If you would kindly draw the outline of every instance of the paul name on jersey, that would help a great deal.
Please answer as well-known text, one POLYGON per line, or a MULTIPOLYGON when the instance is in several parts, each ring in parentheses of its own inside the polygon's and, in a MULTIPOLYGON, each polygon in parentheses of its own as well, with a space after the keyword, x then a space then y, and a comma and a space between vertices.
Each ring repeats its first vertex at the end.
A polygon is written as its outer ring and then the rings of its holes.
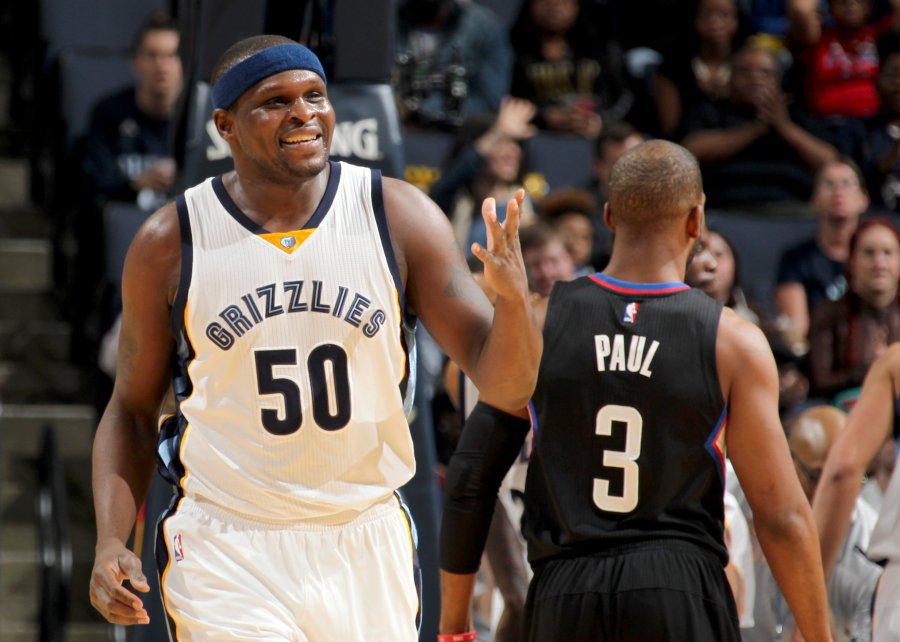
POLYGON ((278 284, 272 283, 256 288, 255 293, 244 294, 239 301, 225 307, 218 315, 226 325, 213 320, 206 327, 206 335, 219 349, 228 350, 233 346, 237 338, 243 337, 249 330, 266 319, 284 314, 313 312, 338 318, 355 327, 360 328, 366 337, 371 338, 377 334, 386 320, 386 313, 378 307, 368 317, 363 325, 363 317, 372 303, 372 298, 356 292, 351 293, 350 288, 343 286, 331 287, 322 281, 312 280, 307 287, 306 281, 298 280, 278 284))
POLYGON ((653 359, 659 347, 659 342, 653 339, 648 348, 646 337, 639 335, 631 335, 627 352, 625 347, 626 339, 625 335, 617 334, 612 336, 602 334, 594 336, 598 372, 613 371, 638 373, 649 378, 652 374, 650 367, 653 359))

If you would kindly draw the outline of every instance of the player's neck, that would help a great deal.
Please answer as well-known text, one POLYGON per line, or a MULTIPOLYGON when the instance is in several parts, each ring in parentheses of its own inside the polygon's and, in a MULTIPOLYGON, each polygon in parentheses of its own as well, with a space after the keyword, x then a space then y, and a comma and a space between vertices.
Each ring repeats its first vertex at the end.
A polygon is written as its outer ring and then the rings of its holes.
POLYGON ((234 201, 242 211, 256 223, 271 231, 288 231, 301 228, 310 219, 317 208, 325 192, 331 168, 326 166, 325 170, 307 180, 280 184, 267 179, 258 180, 249 172, 242 173, 239 177, 234 171, 224 178, 225 187, 234 201))
POLYGON ((634 283, 662 283, 683 282, 685 277, 686 257, 659 258, 666 254, 649 251, 645 248, 614 248, 613 253, 607 266, 602 272, 607 276, 623 281, 634 283))

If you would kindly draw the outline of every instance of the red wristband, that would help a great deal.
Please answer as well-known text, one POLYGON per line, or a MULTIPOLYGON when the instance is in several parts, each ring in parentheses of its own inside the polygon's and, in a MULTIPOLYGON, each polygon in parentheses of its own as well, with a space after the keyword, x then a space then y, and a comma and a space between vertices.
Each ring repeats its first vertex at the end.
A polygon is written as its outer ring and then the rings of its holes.
POLYGON ((466 632, 449 634, 437 634, 437 642, 477 642, 477 631, 473 629, 466 632))

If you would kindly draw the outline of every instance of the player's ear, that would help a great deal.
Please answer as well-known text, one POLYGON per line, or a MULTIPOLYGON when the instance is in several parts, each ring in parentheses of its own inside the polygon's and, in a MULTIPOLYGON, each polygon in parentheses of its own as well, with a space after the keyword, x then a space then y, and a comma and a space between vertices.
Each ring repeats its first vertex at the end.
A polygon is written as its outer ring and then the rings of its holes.
POLYGON ((224 140, 229 141, 232 135, 233 129, 233 119, 229 111, 221 109, 215 109, 213 113, 213 121, 219 134, 224 140))
POLYGON ((611 209, 608 202, 604 204, 603 215, 603 219, 606 226, 614 233, 616 232, 616 229, 611 209))
POLYGON ((686 230, 689 237, 695 240, 700 238, 705 228, 705 214, 703 205, 702 203, 692 207, 686 220, 686 230))

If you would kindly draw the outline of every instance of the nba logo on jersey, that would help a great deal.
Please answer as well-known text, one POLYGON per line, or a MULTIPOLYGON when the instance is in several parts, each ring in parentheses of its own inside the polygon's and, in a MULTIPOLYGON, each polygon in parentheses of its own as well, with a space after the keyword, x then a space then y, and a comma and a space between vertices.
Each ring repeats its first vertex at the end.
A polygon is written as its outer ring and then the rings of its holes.
POLYGON ((173 541, 174 558, 176 562, 180 562, 184 560, 182 541, 182 534, 179 532, 174 536, 173 541))
POLYGON ((295 237, 291 236, 286 236, 280 239, 281 245, 286 249, 290 249, 295 245, 296 241, 295 237))
POLYGON ((624 313, 622 321, 625 323, 632 324, 636 321, 637 312, 640 304, 636 302, 631 302, 626 304, 624 313))

